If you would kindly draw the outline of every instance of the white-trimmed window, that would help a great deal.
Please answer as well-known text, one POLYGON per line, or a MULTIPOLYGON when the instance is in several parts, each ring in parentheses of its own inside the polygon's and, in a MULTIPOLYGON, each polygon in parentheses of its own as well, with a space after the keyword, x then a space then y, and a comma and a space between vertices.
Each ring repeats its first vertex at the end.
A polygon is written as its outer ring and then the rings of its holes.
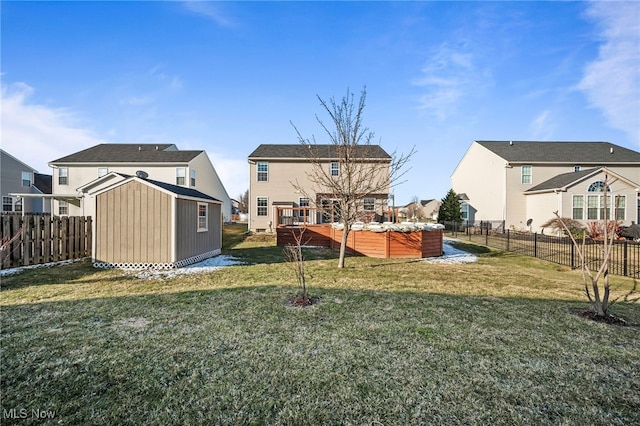
POLYGON ((58 169, 58 184, 61 185, 68 185, 69 171, 67 167, 61 167, 59 168, 58 169))
POLYGON ((22 186, 25 187, 30 187, 32 184, 32 173, 30 172, 26 172, 22 171, 21 174, 22 186))
POLYGON ((626 220, 626 196, 622 195, 616 195, 615 198, 613 208, 615 212, 615 219, 618 220, 626 220))
POLYGON ((208 231, 208 204, 204 203, 198 203, 197 206, 198 211, 197 214, 198 214, 197 221, 198 221, 197 226, 197 232, 201 232, 208 231))
POLYGON ((21 199, 16 199, 14 205, 14 211, 17 212, 22 212, 23 208, 22 203, 23 205, 23 200, 21 199))
POLYGON ((98 177, 101 177, 106 175, 107 173, 108 175, 108 168, 104 167, 99 167, 97 171, 98 177))
POLYGON ((59 206, 58 213, 60 215, 68 215, 69 213, 69 205, 67 201, 61 200, 58 203, 58 208, 59 206))
POLYGON ((581 171, 581 166, 579 165, 575 165, 574 168, 574 172, 578 172, 581 171))
POLYGON ((257 216, 268 216, 268 198, 266 197, 257 197, 257 216))
POLYGON ((13 210, 13 201, 12 197, 8 196, 3 196, 2 199, 2 211, 5 212, 12 212, 13 210))
POLYGON ((261 182, 265 182, 268 181, 268 163, 266 162, 257 162, 257 181, 261 182))
POLYGON ((375 209, 375 198, 371 197, 365 197, 363 200, 363 207, 365 211, 374 211, 375 209))
POLYGON ((572 200, 572 219, 577 220, 582 220, 584 217, 584 195, 573 195, 572 200))
POLYGON ((310 206, 309 198, 305 198, 301 197, 299 199, 299 207, 302 207, 300 208, 298 216, 301 217, 306 217, 310 214, 309 213, 308 207, 310 206))
POLYGON ((522 165, 521 168, 521 183, 524 184, 531 184, 532 182, 532 166, 530 165, 522 165))
POLYGON ((190 169, 190 186, 192 186, 192 187, 196 185, 196 170, 194 169, 190 169))
POLYGON ((339 175, 339 169, 340 171, 339 163, 337 162, 331 162, 330 165, 330 175, 334 177, 340 176, 339 175))
POLYGON ((460 205, 461 214, 461 218, 463 221, 467 221, 469 217, 469 213, 468 215, 469 209, 469 205, 465 202, 461 202, 460 205))
POLYGON ((186 168, 176 168, 176 185, 179 185, 184 186, 186 183, 186 168))

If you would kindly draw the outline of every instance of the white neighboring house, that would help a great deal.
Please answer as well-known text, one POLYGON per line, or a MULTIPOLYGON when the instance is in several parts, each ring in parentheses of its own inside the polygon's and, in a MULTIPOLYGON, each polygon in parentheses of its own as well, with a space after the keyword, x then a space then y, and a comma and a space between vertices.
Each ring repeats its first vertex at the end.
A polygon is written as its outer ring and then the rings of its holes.
POLYGON ((614 218, 626 225, 637 223, 640 215, 640 153, 608 142, 562 142, 474 141, 466 152, 451 176, 452 189, 459 195, 464 219, 470 222, 484 221, 503 222, 506 228, 540 231, 541 225, 554 217, 553 212, 558 211, 559 215, 586 222, 604 218, 605 205, 610 219, 614 218), (606 174, 609 180, 609 195, 605 197, 603 189, 606 174))
POLYGON ((138 176, 195 190, 221 201, 223 221, 231 221, 232 202, 206 152, 202 150, 180 150, 173 144, 114 144, 98 145, 49 162, 53 170, 52 201, 52 214, 57 215, 95 216, 96 201, 93 194, 100 189, 106 188, 132 176, 138 176))

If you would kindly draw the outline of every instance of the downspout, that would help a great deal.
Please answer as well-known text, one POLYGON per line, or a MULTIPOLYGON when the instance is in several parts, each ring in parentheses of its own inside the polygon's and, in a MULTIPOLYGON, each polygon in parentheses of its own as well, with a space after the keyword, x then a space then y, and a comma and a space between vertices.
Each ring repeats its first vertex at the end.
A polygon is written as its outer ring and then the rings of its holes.
POLYGON ((504 226, 505 231, 507 227, 507 192, 508 194, 507 185, 507 175, 508 169, 510 169, 513 167, 508 163, 510 162, 506 162, 505 165, 504 170, 502 190, 503 191, 502 195, 503 199, 503 216, 502 218, 504 226))

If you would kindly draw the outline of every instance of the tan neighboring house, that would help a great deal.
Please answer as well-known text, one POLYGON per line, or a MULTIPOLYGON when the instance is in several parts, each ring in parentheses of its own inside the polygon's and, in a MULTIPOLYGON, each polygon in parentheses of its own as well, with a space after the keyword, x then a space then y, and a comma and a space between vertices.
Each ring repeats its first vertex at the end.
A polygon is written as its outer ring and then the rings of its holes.
POLYGON ((205 150, 180 150, 173 144, 101 144, 49 162, 53 170, 52 196, 56 198, 65 195, 66 199, 53 199, 52 214, 59 215, 95 216, 95 203, 94 193, 101 185, 113 185, 117 182, 136 175, 153 180, 199 191, 222 202, 222 214, 225 221, 231 221, 232 202, 205 150), (110 173, 115 172, 107 181, 98 179, 110 173))
POLYGON ((38 173, 35 169, 5 151, 0 149, 0 189, 2 200, 2 212, 7 213, 11 212, 30 213, 50 213, 50 202, 42 198, 42 196, 51 193, 51 175, 38 173))
POLYGON ((586 222, 605 218, 605 213, 627 225, 638 222, 640 211, 640 153, 608 142, 543 142, 509 141, 474 141, 466 152, 451 176, 452 189, 459 195, 464 219, 470 222, 486 221, 502 223, 508 229, 542 231, 541 225, 554 217, 555 210, 562 216, 586 222), (604 187, 605 175, 608 176, 609 188, 605 196, 604 187))
MULTIPOLYGON (((315 187, 308 176, 313 173, 313 166, 309 158, 307 147, 301 144, 261 144, 248 156, 249 168, 249 230, 256 232, 271 232, 277 224, 315 223, 329 223, 337 220, 336 199, 327 189, 315 187), (305 194, 295 190, 294 181, 305 189, 305 194), (305 207, 316 207, 317 211, 311 214, 305 207)), ((358 207, 364 220, 382 220, 388 208, 389 189, 383 192, 363 199, 358 207)), ((337 177, 341 172, 334 145, 318 145, 313 146, 317 150, 315 156, 320 160, 328 175, 337 177)), ((391 164, 391 158, 379 145, 362 145, 361 154, 356 160, 377 165, 381 163, 391 164)))
POLYGON ((421 221, 425 220, 432 221, 437 221, 439 210, 441 204, 440 200, 432 199, 422 200, 418 202, 411 202, 403 206, 398 209, 398 216, 404 220, 415 221, 421 221))

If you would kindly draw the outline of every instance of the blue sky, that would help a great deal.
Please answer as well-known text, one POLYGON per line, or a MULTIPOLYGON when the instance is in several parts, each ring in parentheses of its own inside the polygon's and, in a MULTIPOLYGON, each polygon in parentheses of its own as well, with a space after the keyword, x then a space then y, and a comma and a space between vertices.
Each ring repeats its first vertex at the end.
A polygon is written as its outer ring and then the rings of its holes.
POLYGON ((366 86, 365 126, 375 133, 375 141, 389 152, 406 153, 416 148, 404 181, 394 189, 397 204, 407 204, 414 195, 422 199, 445 197, 454 168, 473 140, 607 141, 640 151, 640 2, 204 2, 200 1, 26 2, 1 2, 2 148, 44 173, 50 173, 47 162, 93 145, 106 142, 175 143, 182 149, 205 149, 233 198, 249 187, 247 157, 260 143, 298 143, 292 122, 303 135, 326 141, 315 117, 326 118, 316 97, 341 99, 349 89, 357 95, 366 86))

